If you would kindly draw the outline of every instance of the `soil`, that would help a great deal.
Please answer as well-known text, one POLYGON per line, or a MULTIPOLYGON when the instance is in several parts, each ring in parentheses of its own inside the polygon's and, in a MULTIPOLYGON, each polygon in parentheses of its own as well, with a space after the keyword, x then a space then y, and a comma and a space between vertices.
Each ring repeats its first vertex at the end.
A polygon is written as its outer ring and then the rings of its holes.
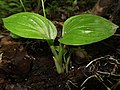
POLYGON ((29 47, 29 44, 28 47, 24 46, 22 42, 15 42, 15 41, 10 38, 12 37, 4 36, 6 37, 2 37, 1 40, 0 45, 1 43, 1 49, 0 47, 1 54, 0 71, 1 69, 0 76, 0 90, 54 90, 58 89, 60 90, 65 88, 66 75, 64 73, 63 77, 62 75, 58 75, 55 69, 54 63, 52 59, 52 55, 47 55, 49 50, 46 52, 43 47, 39 50, 38 51, 40 52, 35 53, 34 51, 35 47, 29 47), (30 51, 28 55, 27 50, 27 48, 29 52, 30 51), (28 48, 33 48, 31 49, 28 48), (37 54, 38 53, 40 54, 37 54))
MULTIPOLYGON (((72 62, 70 64, 68 73, 58 74, 55 67, 52 56, 53 56, 50 50, 48 45, 45 41, 29 39, 22 39, 24 38, 15 39, 11 38, 8 33, 3 30, 1 35, 0 36, 0 90, 119 90, 120 86, 120 80, 119 82, 120 74, 120 34, 119 29, 116 33, 116 34, 109 38, 100 42, 95 43, 93 44, 82 46, 80 47, 83 49, 84 53, 77 51, 72 54, 71 59, 72 62)), ((87 10, 81 9, 82 11, 78 10, 82 7, 83 8, 87 7, 88 3, 84 5, 78 2, 77 9, 73 10, 74 11, 69 12, 65 10, 59 11, 58 15, 55 15, 56 11, 53 13, 49 12, 48 14, 52 20, 60 30, 64 20, 70 16, 71 15, 85 12, 87 10), (58 16, 62 16, 59 19, 58 18, 58 16)), ((61 37, 61 32, 59 31, 57 38, 61 37)), ((78 47, 66 46, 69 48, 80 48, 78 47)), ((68 4, 69 6, 69 3, 65 3, 68 4)))

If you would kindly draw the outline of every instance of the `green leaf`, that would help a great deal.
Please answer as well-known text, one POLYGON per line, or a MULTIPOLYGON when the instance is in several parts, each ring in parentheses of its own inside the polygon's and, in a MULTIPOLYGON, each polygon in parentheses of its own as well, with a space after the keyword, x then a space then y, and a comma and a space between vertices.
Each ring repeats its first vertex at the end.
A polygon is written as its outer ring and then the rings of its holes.
POLYGON ((63 26, 62 38, 58 40, 60 41, 58 42, 64 43, 62 44, 73 45, 82 45, 89 44, 100 41, 109 37, 113 35, 118 27, 118 26, 114 24, 108 20, 99 16, 94 15, 90 14, 84 14, 80 15, 77 15, 70 18, 66 20, 63 26))
POLYGON ((49 20, 42 16, 41 15, 29 12, 20 12, 22 13, 15 14, 6 18, 3 18, 4 26, 10 31, 14 34, 25 38, 29 38, 42 39, 55 39, 57 34, 57 31, 55 25, 49 20))

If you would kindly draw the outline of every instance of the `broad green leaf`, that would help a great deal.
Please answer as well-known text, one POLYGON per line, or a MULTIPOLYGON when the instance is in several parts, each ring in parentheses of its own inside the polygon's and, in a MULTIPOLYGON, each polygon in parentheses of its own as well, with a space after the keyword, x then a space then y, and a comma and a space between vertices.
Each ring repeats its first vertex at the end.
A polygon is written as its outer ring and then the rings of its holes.
POLYGON ((58 42, 64 43, 62 44, 73 45, 83 45, 92 43, 100 41, 109 37, 113 35, 118 27, 118 26, 114 24, 108 20, 99 16, 94 15, 90 14, 84 14, 80 15, 74 16, 65 21, 64 25, 63 26, 62 38, 58 40, 60 41, 58 42))
POLYGON ((6 18, 3 18, 4 26, 10 31, 14 34, 22 37, 28 38, 43 39, 55 39, 57 34, 57 32, 56 28, 52 22, 44 17, 38 14, 33 13, 29 12, 20 12, 22 13, 15 14, 6 18))

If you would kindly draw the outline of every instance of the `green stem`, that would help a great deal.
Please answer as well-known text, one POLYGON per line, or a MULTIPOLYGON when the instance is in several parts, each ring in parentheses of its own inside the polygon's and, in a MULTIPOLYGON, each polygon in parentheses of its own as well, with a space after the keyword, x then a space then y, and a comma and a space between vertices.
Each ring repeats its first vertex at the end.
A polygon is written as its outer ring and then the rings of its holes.
POLYGON ((26 9, 25 8, 22 0, 20 0, 20 2, 25 12, 26 12, 26 9))
POLYGON ((61 66, 61 62, 60 64, 57 59, 54 57, 53 57, 56 68, 56 69, 58 73, 59 74, 64 73, 64 68, 62 64, 61 66))
POLYGON ((58 60, 58 55, 56 51, 54 46, 52 45, 50 45, 50 48, 55 58, 58 60))
POLYGON ((58 48, 60 48, 59 52, 58 50, 58 54, 55 48, 55 46, 50 44, 50 41, 47 41, 54 56, 53 57, 54 61, 57 71, 59 74, 64 72, 64 68, 62 64, 62 52, 60 50, 61 50, 61 46, 58 48))
POLYGON ((62 62, 63 50, 62 44, 60 42, 59 47, 58 53, 59 51, 58 55, 59 61, 62 65, 62 62))
POLYGON ((67 61, 65 65, 66 73, 68 73, 68 68, 70 60, 70 56, 68 56, 67 61))
MULTIPOLYGON (((47 40, 48 43, 52 52, 54 56, 53 58, 54 60, 57 71, 59 74, 64 72, 64 68, 62 62, 62 55, 63 57, 62 53, 63 55, 62 51, 62 47, 60 43, 58 54, 57 52, 54 45, 54 41, 53 40, 51 45, 51 41, 47 40)), ((44 2, 45 1, 41 0, 42 4, 43 12, 45 19, 46 17, 46 15, 44 6, 44 2)), ((49 22, 48 21, 48 23, 49 23, 49 22)), ((49 27, 48 26, 48 28, 49 28, 49 27)), ((50 33, 49 34, 50 36, 50 33)))
POLYGON ((45 1, 41 0, 42 4, 43 12, 45 18, 46 16, 44 5, 44 2, 45 1))
POLYGON ((59 74, 64 72, 64 68, 62 64, 62 54, 61 56, 59 51, 57 55, 57 53, 54 46, 50 46, 52 52, 54 56, 53 58, 54 60, 57 71, 59 74))

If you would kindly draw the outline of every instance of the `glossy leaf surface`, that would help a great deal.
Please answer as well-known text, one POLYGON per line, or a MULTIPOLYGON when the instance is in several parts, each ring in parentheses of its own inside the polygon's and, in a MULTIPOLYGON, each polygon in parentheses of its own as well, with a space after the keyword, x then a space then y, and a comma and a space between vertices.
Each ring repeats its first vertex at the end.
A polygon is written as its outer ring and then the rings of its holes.
POLYGON ((64 25, 63 26, 62 38, 58 40, 60 41, 58 42, 64 43, 62 44, 73 45, 83 45, 92 43, 100 41, 109 37, 113 35, 118 27, 118 26, 114 24, 108 20, 103 18, 102 17, 90 14, 82 14, 80 15, 79 15, 71 17, 65 21, 64 25))
POLYGON ((15 34, 22 37, 28 38, 43 39, 55 39, 57 34, 57 32, 56 28, 52 22, 44 17, 38 14, 33 13, 29 12, 23 12, 21 13, 15 14, 10 16, 6 18, 3 18, 4 26, 10 31, 14 34, 15 34))

